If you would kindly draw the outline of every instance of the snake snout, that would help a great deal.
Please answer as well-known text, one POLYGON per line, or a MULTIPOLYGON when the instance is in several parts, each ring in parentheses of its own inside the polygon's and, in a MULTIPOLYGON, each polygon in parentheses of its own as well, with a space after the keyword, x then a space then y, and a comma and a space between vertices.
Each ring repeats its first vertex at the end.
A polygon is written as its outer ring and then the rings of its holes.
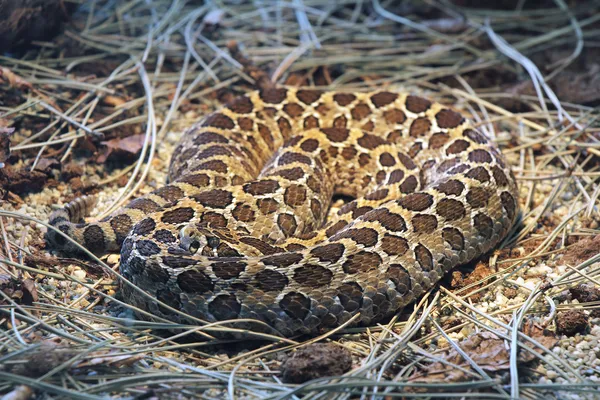
POLYGON ((199 230, 195 227, 191 225, 185 225, 180 231, 180 241, 179 246, 186 251, 192 254, 196 254, 199 250, 203 250, 208 247, 209 252, 216 257, 218 256, 217 250, 220 244, 220 240, 218 237, 207 234, 199 230))

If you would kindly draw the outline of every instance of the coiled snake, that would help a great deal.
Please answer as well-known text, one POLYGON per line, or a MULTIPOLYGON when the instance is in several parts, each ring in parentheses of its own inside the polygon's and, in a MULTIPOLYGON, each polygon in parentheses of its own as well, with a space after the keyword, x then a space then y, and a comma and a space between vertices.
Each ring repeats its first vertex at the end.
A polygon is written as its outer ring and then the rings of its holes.
MULTIPOLYGON (((169 173, 170 184, 134 201, 98 223, 77 224, 78 214, 71 206, 53 213, 49 222, 96 254, 121 250, 121 274, 138 286, 171 307, 207 321, 248 318, 264 321, 284 335, 318 332, 338 326, 360 312, 355 324, 370 324, 391 316, 430 288, 449 270, 488 251, 505 237, 518 212, 516 181, 503 156, 491 141, 476 130, 460 114, 437 103, 402 92, 341 93, 291 89, 269 89, 242 96, 205 118, 185 132, 172 158, 169 173), (345 195, 354 198, 326 221, 333 195, 345 195)), ((124 286, 125 301, 161 317, 182 323, 185 319, 124 286)), ((73 250, 62 236, 48 232, 52 244, 67 251, 73 250)))

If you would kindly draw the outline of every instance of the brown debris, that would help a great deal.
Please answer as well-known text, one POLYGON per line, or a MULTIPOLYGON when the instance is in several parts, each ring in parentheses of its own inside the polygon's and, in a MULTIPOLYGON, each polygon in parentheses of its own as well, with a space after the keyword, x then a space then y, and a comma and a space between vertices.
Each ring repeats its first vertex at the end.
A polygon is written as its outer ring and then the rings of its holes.
POLYGON ((585 312, 581 310, 568 310, 570 311, 559 312, 556 317, 556 321, 557 333, 563 335, 569 336, 573 336, 578 333, 583 334, 587 332, 589 327, 588 322, 588 318, 585 312))
POLYGON ((33 89, 32 85, 29 82, 10 70, 9 68, 4 67, 0 67, 0 81, 6 82, 11 88, 24 89, 29 89, 29 90, 33 89))
MULTIPOLYGON (((506 341, 491 332, 485 331, 471 335, 458 344, 461 349, 481 368, 487 372, 496 372, 500 373, 510 369, 510 349, 506 349, 506 341)), ((410 381, 423 383, 440 382, 458 382, 470 380, 472 376, 466 374, 458 369, 453 369, 439 362, 436 362, 417 372, 411 377, 410 381)), ((523 333, 533 338, 548 348, 552 347, 559 341, 552 333, 541 328, 530 321, 526 321, 521 329, 523 333)), ((471 365, 453 348, 449 348, 446 352, 438 356, 449 362, 471 371, 471 365)), ((520 364, 529 363, 536 359, 536 355, 519 348, 518 359, 520 364)))
POLYGON ((600 253, 600 235, 596 235, 596 236, 581 240, 568 248, 563 256, 562 261, 566 264, 573 266, 577 265, 600 253))
POLYGON ((31 171, 25 168, 18 169, 16 168, 7 167, 0 169, 0 188, 19 194, 30 192, 36 192, 42 190, 48 178, 46 174, 37 170, 31 171))
POLYGON ((21 359, 12 361, 21 361, 10 364, 7 363, 4 367, 0 369, 13 374, 20 375, 33 378, 37 378, 44 375, 60 365, 67 361, 75 355, 73 350, 49 340, 40 343, 40 346, 23 354, 21 359))
POLYGON ((352 365, 352 358, 350 352, 344 348, 334 344, 325 344, 317 343, 299 349, 286 359, 281 366, 283 381, 287 383, 302 383, 316 378, 341 375, 351 369, 352 365))
MULTIPOLYGON (((474 271, 463 273, 459 271, 453 271, 452 274, 451 287, 455 292, 476 282, 479 282, 494 273, 489 267, 487 263, 479 262, 476 265, 474 271)), ((469 297, 473 301, 478 301, 485 293, 477 293, 469 297)), ((483 286, 485 282, 474 286, 469 289, 469 291, 474 291, 483 286)))
POLYGON ((577 300, 581 303, 600 301, 600 289, 597 288, 590 284, 581 284, 573 288, 570 288, 569 291, 571 294, 573 299, 577 300))
POLYGON ((49 174, 50 174, 52 170, 55 170, 60 169, 60 162, 55 158, 46 158, 44 157, 39 160, 34 169, 43 172, 48 175, 49 174))
POLYGON ((65 181, 69 181, 74 178, 77 178, 82 176, 84 172, 83 167, 73 162, 71 162, 62 166, 61 172, 61 176, 65 181))
POLYGON ((101 142, 101 144, 105 146, 105 150, 96 158, 96 162, 103 163, 110 159, 122 161, 124 159, 133 159, 141 150, 144 144, 145 138, 145 134, 137 134, 121 138, 117 138, 101 142))
POLYGON ((62 24, 68 19, 71 12, 74 11, 76 4, 71 4, 62 0, 23 0, 19 1, 7 0, 0 0, 0 53, 11 50, 35 40, 49 40, 58 32, 62 24))
MULTIPOLYGON (((31 305, 39 299, 34 281, 30 279, 19 280, 13 278, 9 275, 5 274, 0 274, 0 290, 9 298, 18 304, 27 305, 31 305)), ((0 305, 7 305, 6 301, 1 300, 0 305)))

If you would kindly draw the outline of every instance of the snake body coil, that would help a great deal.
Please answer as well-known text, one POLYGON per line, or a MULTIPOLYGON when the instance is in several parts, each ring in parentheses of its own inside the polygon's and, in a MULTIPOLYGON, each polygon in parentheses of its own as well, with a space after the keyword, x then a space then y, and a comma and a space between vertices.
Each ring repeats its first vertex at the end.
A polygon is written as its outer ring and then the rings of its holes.
MULTIPOLYGON (((271 89, 242 96, 190 128, 183 136, 171 162, 168 185, 132 202, 100 223, 74 224, 64 210, 52 214, 51 223, 95 253, 121 250, 121 274, 154 297, 176 309, 206 321, 246 318, 262 320, 285 335, 312 333, 338 326, 360 312, 355 324, 371 324, 390 316, 433 286, 449 269, 472 260, 503 240, 518 213, 516 181, 499 150, 457 112, 423 98, 399 92, 343 93, 285 89, 271 89), (327 220, 332 196, 338 194, 354 198, 327 220)), ((124 287, 125 301, 164 318, 185 323, 183 317, 124 287)), ((55 246, 68 246, 60 237, 48 234, 55 246)))

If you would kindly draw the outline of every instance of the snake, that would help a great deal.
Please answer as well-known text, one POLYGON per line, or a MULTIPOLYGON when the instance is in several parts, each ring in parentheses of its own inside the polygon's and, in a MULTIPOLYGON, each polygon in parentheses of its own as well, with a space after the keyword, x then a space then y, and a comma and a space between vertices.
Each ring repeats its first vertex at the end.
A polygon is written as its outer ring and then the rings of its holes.
POLYGON ((246 93, 202 118, 182 134, 171 158, 166 185, 131 202, 98 222, 82 222, 82 214, 90 209, 88 202, 72 202, 50 214, 50 224, 66 236, 49 229, 47 239, 54 248, 68 253, 77 251, 73 241, 95 254, 120 252, 120 274, 147 295, 125 284, 121 289, 126 302, 151 315, 181 324, 193 318, 208 323, 252 324, 255 320, 284 336, 324 332, 343 326, 367 326, 390 318, 431 289, 451 268, 468 263, 493 249, 507 236, 519 213, 516 179, 498 146, 457 110, 408 91, 377 90, 370 92, 321 91, 316 89, 275 87, 246 93), (331 202, 340 198, 344 204, 335 211, 331 202))

